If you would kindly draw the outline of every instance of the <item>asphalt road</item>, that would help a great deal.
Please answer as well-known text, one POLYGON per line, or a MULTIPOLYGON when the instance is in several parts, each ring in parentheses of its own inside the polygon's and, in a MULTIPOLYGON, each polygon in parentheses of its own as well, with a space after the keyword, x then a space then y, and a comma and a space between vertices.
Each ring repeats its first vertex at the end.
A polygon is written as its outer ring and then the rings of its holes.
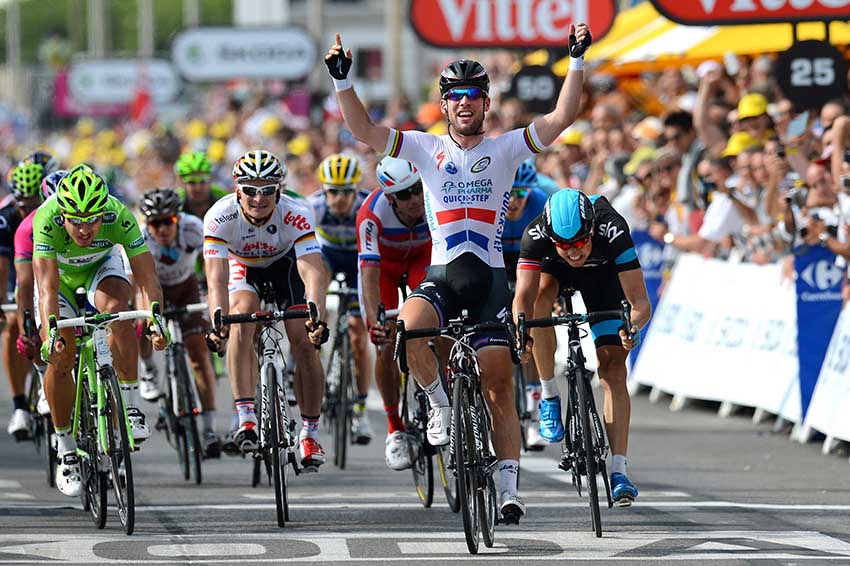
MULTIPOLYGON (((480 563, 527 561, 687 564, 801 564, 850 563, 850 472, 846 457, 822 456, 817 445, 794 445, 786 435, 770 433, 771 424, 755 425, 743 414, 722 420, 706 407, 694 407, 672 414, 665 403, 651 404, 644 392, 633 399, 630 475, 642 493, 633 507, 603 510, 604 537, 597 540, 590 531, 588 504, 577 496, 566 474, 556 468, 557 446, 522 458, 522 490, 529 511, 519 526, 498 526, 495 546, 474 557, 467 554, 460 516, 450 512, 440 492, 430 510, 420 506, 409 472, 391 472, 383 463, 384 416, 371 410, 373 427, 382 433, 369 446, 351 448, 349 468, 342 472, 327 463, 318 474, 297 476, 291 483, 291 520, 283 530, 275 526, 273 493, 269 487, 251 488, 249 462, 238 457, 204 462, 204 483, 199 486, 181 480, 176 455, 159 433, 134 457, 137 504, 136 533, 129 538, 122 533, 113 507, 105 530, 96 530, 76 499, 68 499, 46 485, 43 461, 30 443, 19 443, 0 433, 0 564, 133 564, 372 563, 376 562, 442 564, 447 560, 480 563)), ((5 386, 0 394, 0 413, 4 427, 11 405, 5 386)), ((220 398, 229 398, 227 384, 219 383, 220 398)), ((227 415, 221 415, 220 429, 227 428, 227 415)))

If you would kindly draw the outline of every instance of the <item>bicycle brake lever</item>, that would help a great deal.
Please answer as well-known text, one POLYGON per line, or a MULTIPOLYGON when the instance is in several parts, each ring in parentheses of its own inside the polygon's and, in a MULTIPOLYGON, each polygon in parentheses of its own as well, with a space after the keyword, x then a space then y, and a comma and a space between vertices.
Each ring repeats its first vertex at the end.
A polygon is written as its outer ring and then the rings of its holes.
POLYGON ((634 339, 634 334, 631 330, 631 306, 628 300, 622 300, 621 303, 622 309, 622 313, 621 318, 623 325, 623 329, 629 339, 634 339))

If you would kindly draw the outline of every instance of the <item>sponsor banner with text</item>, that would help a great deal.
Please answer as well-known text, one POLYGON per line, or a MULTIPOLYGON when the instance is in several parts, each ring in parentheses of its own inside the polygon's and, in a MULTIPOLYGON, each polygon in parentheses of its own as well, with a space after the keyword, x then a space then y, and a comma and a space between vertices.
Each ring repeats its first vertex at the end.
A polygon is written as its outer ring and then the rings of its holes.
POLYGON ((847 20, 850 13, 850 0, 650 0, 656 9, 667 18, 681 24, 698 26, 740 24, 744 25, 768 22, 782 22, 847 20))
POLYGON ((797 422, 801 419, 797 375, 795 290, 792 283, 782 280, 780 265, 736 264, 689 254, 680 257, 658 305, 631 378, 639 383, 657 387, 665 392, 690 398, 731 402, 740 405, 760 408, 797 422))
POLYGON ((850 400, 850 303, 843 308, 831 338, 811 400, 807 411, 805 425, 823 433, 840 439, 850 441, 850 413, 847 409, 848 400, 850 400))

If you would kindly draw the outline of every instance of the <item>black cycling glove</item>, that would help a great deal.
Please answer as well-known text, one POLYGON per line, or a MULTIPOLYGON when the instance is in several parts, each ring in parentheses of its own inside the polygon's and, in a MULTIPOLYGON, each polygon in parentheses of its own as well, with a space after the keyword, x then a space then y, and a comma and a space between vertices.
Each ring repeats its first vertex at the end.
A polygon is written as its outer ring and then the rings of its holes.
POLYGON ((590 46, 592 42, 592 37, 589 30, 588 30, 586 35, 582 41, 578 42, 575 35, 571 34, 568 41, 569 45, 569 49, 571 57, 576 58, 582 57, 586 51, 590 46))
POLYGON ((333 79, 342 80, 346 79, 352 64, 352 59, 346 56, 344 49, 341 45, 340 48, 340 53, 324 60, 333 79))

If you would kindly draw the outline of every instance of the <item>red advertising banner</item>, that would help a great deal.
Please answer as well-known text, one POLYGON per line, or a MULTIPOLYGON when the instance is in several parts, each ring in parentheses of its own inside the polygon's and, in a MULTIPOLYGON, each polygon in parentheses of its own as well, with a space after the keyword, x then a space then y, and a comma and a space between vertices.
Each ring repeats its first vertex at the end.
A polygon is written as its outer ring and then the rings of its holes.
POLYGON ((470 47, 528 48, 563 47, 567 45, 570 23, 584 22, 588 23, 595 42, 610 31, 616 14, 615 0, 411 0, 409 12, 412 26, 423 41, 434 46, 447 48, 470 47))
POLYGON ((850 0, 650 0, 657 10, 668 19, 684 25, 700 25, 753 24, 771 22, 784 22, 846 20, 850 19, 850 0))

